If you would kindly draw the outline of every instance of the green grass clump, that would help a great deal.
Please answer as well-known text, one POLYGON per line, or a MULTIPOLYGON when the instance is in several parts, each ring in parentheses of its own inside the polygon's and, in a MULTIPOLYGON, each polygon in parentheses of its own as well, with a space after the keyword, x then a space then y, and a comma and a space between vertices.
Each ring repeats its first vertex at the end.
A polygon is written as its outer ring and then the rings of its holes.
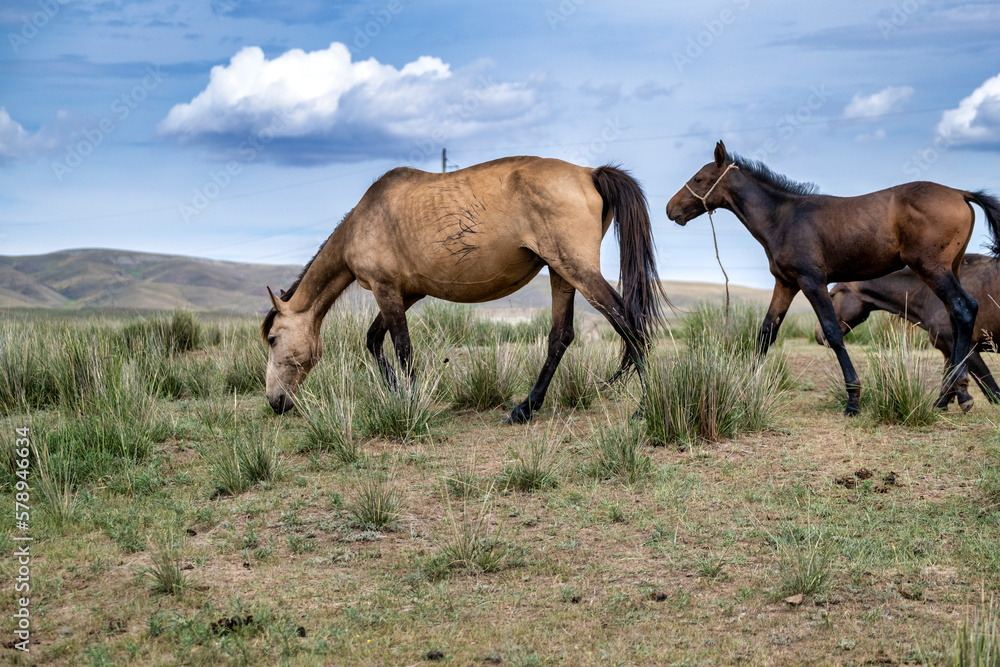
POLYGON ((522 445, 514 446, 510 451, 511 459, 504 467, 500 476, 501 484, 504 490, 528 492, 550 488, 557 486, 559 479, 558 475, 560 464, 557 445, 548 438, 535 438, 522 445))
POLYGON ((834 573, 834 563, 832 547, 828 536, 814 530, 798 530, 792 527, 787 527, 782 533, 772 538, 779 562, 779 583, 774 593, 776 600, 796 595, 814 595, 824 590, 830 582, 834 573))
POLYGON ((631 485, 649 477, 652 473, 654 468, 652 460, 647 452, 647 441, 642 428, 632 423, 622 425, 611 425, 600 428, 594 432, 589 454, 589 461, 585 468, 586 473, 598 479, 619 479, 631 485))
POLYGON ((396 371, 397 381, 394 386, 387 383, 373 362, 366 358, 367 371, 359 383, 355 413, 361 433, 365 437, 377 437, 407 442, 429 437, 431 433, 431 427, 440 414, 440 409, 435 406, 434 400, 435 390, 441 375, 433 371, 418 373, 412 381, 403 373, 396 371))
POLYGON ((926 360, 915 353, 913 328, 901 328, 889 332, 878 343, 867 350, 868 360, 867 391, 867 408, 878 422, 888 424, 901 424, 909 426, 924 426, 932 424, 939 416, 935 406, 938 390, 930 381, 926 360))
POLYGON ((949 667, 1000 667, 1000 612, 995 600, 991 598, 989 603, 980 608, 972 617, 965 620, 955 636, 953 650, 944 663, 949 667))
POLYGON ((453 404, 458 407, 486 410, 507 405, 518 388, 522 361, 519 348, 494 339, 491 343, 469 349, 465 359, 453 365, 455 369, 451 384, 453 404))
POLYGON ((653 443, 690 445, 699 440, 715 442, 744 433, 760 432, 773 422, 774 413, 782 394, 783 378, 788 376, 781 355, 771 356, 761 365, 754 356, 734 355, 716 347, 702 347, 688 353, 666 358, 660 357, 651 362, 644 378, 646 435, 653 443))
POLYGON ((385 531, 390 532, 395 529, 400 515, 402 503, 400 491, 390 480, 375 471, 362 476, 357 488, 355 497, 346 504, 346 509, 351 517, 351 525, 364 530, 385 531))
POLYGON ((267 358, 260 344, 256 343, 251 346, 227 352, 222 373, 222 384, 226 392, 230 394, 235 393, 243 395, 264 392, 267 358))
POLYGON ((237 495, 247 491, 258 483, 276 481, 281 475, 281 471, 277 448, 266 441, 265 437, 260 434, 250 434, 250 428, 245 431, 226 435, 227 443, 217 449, 205 451, 204 455, 210 466, 210 478, 213 485, 213 496, 237 495))
POLYGON ((430 561, 425 568, 430 579, 439 580, 455 572, 478 574, 500 571, 504 566, 510 553, 510 546, 502 539, 502 526, 493 526, 495 508, 488 492, 480 502, 470 504, 469 499, 464 500, 460 509, 456 511, 446 494, 446 516, 441 529, 432 538, 439 551, 430 561))
POLYGON ((588 409, 598 397, 601 384, 606 380, 606 376, 600 376, 594 369, 603 369, 604 365, 599 363, 597 354, 598 350, 578 344, 569 349, 562 359, 556 374, 555 390, 557 403, 563 407, 574 409, 588 409))
POLYGON ((154 593, 166 595, 178 596, 182 594, 188 583, 180 559, 180 550, 176 542, 176 538, 172 529, 154 537, 154 546, 150 555, 152 563, 150 567, 141 568, 140 572, 142 576, 151 580, 151 587, 154 593))
POLYGON ((204 345, 201 326, 190 312, 178 310, 168 319, 164 317, 143 318, 126 324, 120 332, 120 340, 123 347, 133 354, 138 354, 154 350, 173 355, 199 349, 204 345))

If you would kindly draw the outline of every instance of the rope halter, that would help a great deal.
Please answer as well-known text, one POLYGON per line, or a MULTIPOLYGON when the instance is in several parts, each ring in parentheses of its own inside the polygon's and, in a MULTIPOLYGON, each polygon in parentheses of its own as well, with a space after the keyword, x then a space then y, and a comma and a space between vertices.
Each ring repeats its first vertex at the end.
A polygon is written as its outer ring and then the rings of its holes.
POLYGON ((707 200, 710 195, 730 170, 740 168, 734 163, 730 163, 714 183, 704 195, 699 195, 685 182, 685 186, 690 193, 702 203, 709 218, 712 232, 716 258, 725 280, 725 293, 726 297, 725 306, 725 319, 724 323, 725 331, 728 332, 730 315, 730 301, 729 280, 728 275, 724 268, 720 257, 714 223, 712 216, 713 210, 707 205, 707 200))
POLYGON ((714 210, 709 207, 707 203, 707 199, 722 180, 731 169, 740 169, 735 163, 730 163, 714 183, 704 195, 699 195, 692 189, 688 183, 685 183, 685 186, 690 193, 702 203, 707 213, 711 216, 711 214, 714 210))

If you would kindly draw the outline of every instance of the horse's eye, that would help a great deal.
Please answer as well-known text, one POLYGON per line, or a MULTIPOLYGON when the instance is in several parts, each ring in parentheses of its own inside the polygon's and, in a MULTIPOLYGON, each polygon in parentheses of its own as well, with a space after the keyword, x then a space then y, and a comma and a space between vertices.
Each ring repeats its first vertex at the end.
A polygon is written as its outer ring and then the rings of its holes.
POLYGON ((700 177, 696 176, 692 179, 695 184, 702 182, 703 179, 700 177))
POLYGON ((268 336, 267 341, 269 345, 273 347, 275 343, 276 339, 276 337, 272 335, 273 336, 268 336))

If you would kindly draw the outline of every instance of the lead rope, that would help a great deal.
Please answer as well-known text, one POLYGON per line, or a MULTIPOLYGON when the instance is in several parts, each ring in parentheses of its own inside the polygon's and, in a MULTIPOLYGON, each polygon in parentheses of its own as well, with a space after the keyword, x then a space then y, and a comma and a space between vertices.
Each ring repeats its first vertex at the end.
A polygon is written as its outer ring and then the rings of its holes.
POLYGON ((724 326, 727 333, 729 329, 730 309, 730 301, 729 280, 728 275, 721 261, 717 240, 717 237, 712 214, 713 210, 707 205, 707 199, 728 172, 732 169, 740 169, 735 163, 730 163, 720 176, 707 192, 703 195, 699 195, 685 182, 685 186, 692 195, 701 201, 709 218, 713 237, 713 241, 717 262, 723 274, 725 281, 725 293, 726 297, 725 306, 725 317, 724 326))

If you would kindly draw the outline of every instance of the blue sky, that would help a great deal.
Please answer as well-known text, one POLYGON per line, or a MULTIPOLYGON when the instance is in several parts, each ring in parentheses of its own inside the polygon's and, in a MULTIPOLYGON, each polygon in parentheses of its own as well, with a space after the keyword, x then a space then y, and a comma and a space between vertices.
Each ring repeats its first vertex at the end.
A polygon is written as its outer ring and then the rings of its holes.
MULTIPOLYGON (((1000 189, 1000 5, 990 3, 848 0, 836 3, 730 0, 699 3, 568 0, 475 3, 446 0, 378 0, 374 2, 226 0, 177 1, 4 0, 0 19, 0 255, 34 254, 75 247, 109 247, 268 263, 304 263, 378 175, 399 164, 439 171, 442 146, 457 167, 508 155, 536 154, 588 165, 619 162, 640 179, 650 199, 662 277, 720 282, 707 217, 678 228, 663 213, 667 199, 709 158, 717 138, 796 180, 816 182, 826 194, 853 195, 912 180, 932 180, 965 189, 1000 189)), ((734 283, 771 287, 763 251, 730 213, 715 216, 722 258, 734 283)), ((604 271, 617 274, 616 250, 606 241, 604 271)), ((984 240, 980 223, 972 250, 984 240)))

